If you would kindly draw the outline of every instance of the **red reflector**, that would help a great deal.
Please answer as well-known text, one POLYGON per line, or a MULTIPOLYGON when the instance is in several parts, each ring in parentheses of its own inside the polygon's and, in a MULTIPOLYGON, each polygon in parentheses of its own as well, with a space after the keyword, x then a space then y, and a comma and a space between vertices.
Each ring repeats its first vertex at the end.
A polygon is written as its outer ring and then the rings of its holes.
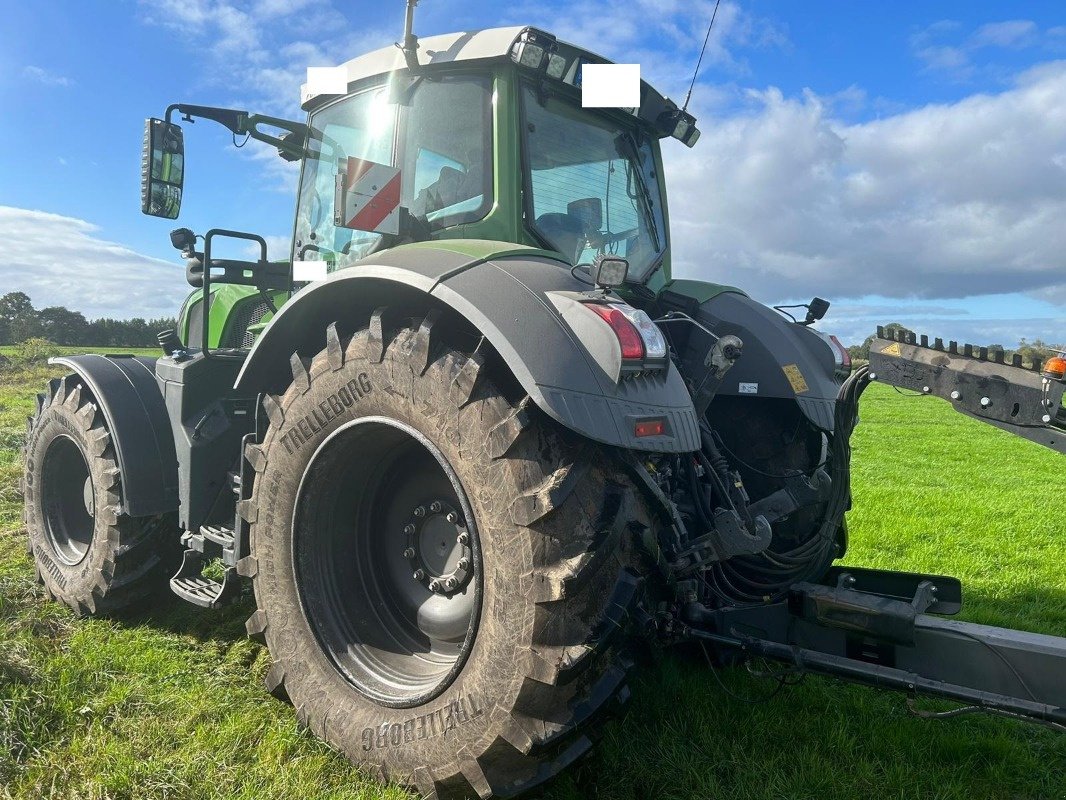
POLYGON ((639 360, 644 358, 644 348, 643 341, 638 330, 625 316, 621 311, 608 305, 591 304, 585 306, 607 322, 614 332, 619 342, 624 360, 639 360))
POLYGON ((634 435, 639 438, 643 437, 661 435, 665 433, 665 421, 660 419, 658 420, 653 420, 636 422, 634 426, 634 435))

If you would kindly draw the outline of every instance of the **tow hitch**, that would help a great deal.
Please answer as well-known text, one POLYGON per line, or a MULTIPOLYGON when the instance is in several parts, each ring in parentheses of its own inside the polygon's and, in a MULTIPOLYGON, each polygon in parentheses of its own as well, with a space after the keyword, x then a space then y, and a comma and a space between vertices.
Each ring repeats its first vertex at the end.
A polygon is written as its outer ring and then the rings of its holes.
POLYGON ((1024 718, 1066 731, 1066 638, 945 619, 926 613, 953 614, 961 608, 961 588, 957 578, 846 567, 836 567, 819 583, 794 583, 786 600, 768 605, 711 610, 698 603, 688 603, 682 611, 683 635, 750 656, 762 656, 787 663, 799 670, 831 675, 872 685, 963 702, 965 707, 932 716, 982 711, 1024 718))

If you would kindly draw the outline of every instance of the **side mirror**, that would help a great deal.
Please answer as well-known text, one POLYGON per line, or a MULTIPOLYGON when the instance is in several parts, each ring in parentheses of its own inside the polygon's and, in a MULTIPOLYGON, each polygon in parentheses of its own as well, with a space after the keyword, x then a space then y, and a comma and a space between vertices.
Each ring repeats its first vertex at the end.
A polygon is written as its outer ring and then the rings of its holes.
POLYGON ((141 185, 142 213, 149 215, 171 219, 177 218, 180 210, 184 172, 183 136, 180 126, 152 118, 146 120, 142 156, 142 178, 141 185))

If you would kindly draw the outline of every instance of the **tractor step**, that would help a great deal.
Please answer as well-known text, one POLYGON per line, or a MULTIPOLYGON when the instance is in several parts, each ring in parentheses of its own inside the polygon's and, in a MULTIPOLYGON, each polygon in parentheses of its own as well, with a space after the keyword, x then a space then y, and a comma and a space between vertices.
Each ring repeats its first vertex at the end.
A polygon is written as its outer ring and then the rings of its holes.
POLYGON ((186 548, 180 568, 170 580, 171 590, 182 599, 201 607, 214 609, 222 606, 239 594, 240 582, 236 568, 235 538, 232 530, 221 526, 203 526, 196 532, 187 532, 182 535, 182 542, 186 548), (205 564, 213 558, 221 558, 224 566, 222 581, 202 575, 205 564))

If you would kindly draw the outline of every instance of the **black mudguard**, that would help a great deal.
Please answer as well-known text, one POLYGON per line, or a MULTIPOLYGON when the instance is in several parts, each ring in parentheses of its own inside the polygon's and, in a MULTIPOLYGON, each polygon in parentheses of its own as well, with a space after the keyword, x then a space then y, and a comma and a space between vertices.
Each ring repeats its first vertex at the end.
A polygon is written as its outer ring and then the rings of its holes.
POLYGON ((597 350, 604 343, 577 336, 546 293, 588 291, 588 287, 570 275, 570 266, 546 256, 542 251, 501 243, 499 252, 482 259, 441 244, 398 247, 340 271, 304 289, 279 311, 254 346, 235 384, 238 390, 280 392, 291 382, 290 357, 293 352, 309 356, 325 347, 325 328, 334 321, 347 334, 366 321, 375 308, 386 307, 401 317, 408 310, 436 307, 456 313, 488 340, 535 404, 561 424, 593 440, 630 449, 664 452, 688 452, 699 448, 697 419, 686 386, 672 364, 663 371, 616 382, 601 365, 611 360, 597 350), (638 439, 633 434, 634 419, 652 416, 666 419, 666 434, 638 439))
POLYGON ((834 374, 836 367, 832 351, 827 343, 806 327, 787 320, 778 312, 736 292, 723 292, 701 304, 695 316, 719 335, 736 334, 744 343, 742 356, 729 371, 717 395, 725 395, 795 399, 805 415, 815 426, 827 431, 833 431, 835 405, 840 385, 834 374))
POLYGON ((122 481, 122 510, 131 516, 150 516, 175 510, 178 506, 178 482, 177 463, 169 418, 154 372, 157 359, 122 355, 87 355, 51 358, 49 363, 62 365, 76 373, 86 384, 103 414, 114 446, 122 481))

